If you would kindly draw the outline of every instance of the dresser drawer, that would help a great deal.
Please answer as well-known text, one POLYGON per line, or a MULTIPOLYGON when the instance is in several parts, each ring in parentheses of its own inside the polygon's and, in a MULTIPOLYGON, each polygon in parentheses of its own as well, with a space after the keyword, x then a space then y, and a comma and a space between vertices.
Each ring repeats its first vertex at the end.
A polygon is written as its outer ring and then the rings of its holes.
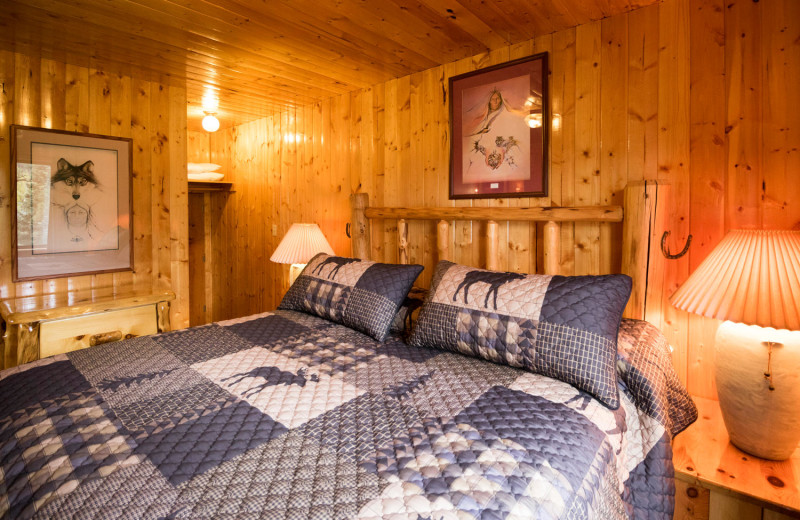
POLYGON ((40 348, 39 357, 42 358, 85 348, 91 346, 93 336, 97 344, 133 336, 149 335, 157 333, 157 316, 156 305, 147 305, 69 318, 41 322, 39 334, 40 348))

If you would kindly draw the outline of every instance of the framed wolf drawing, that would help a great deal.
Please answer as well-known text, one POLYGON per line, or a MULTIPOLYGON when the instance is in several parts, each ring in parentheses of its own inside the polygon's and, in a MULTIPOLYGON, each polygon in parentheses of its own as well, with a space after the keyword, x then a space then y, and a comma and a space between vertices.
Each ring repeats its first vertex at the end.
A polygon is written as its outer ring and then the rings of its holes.
POLYGON ((548 134, 550 125, 547 74, 547 53, 542 53, 450 78, 451 155, 450 199, 547 196, 548 134))
POLYGON ((12 125, 12 237, 13 281, 21 281, 131 270, 133 254, 132 233, 132 194, 131 183, 132 139, 12 125))

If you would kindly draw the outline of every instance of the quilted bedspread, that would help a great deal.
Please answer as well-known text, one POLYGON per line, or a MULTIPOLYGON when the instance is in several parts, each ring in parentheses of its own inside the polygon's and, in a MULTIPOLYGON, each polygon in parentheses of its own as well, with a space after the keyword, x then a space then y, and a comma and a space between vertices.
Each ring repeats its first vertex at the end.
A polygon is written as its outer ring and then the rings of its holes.
POLYGON ((569 385, 547 377, 453 353, 407 346, 397 335, 382 344, 348 328, 297 312, 279 311, 256 316, 111 344, 57 356, 0 373, 0 518, 329 518, 388 519, 672 518, 673 490, 670 437, 696 419, 696 410, 672 372, 663 336, 645 322, 623 321, 618 360, 622 406, 614 411, 569 385))

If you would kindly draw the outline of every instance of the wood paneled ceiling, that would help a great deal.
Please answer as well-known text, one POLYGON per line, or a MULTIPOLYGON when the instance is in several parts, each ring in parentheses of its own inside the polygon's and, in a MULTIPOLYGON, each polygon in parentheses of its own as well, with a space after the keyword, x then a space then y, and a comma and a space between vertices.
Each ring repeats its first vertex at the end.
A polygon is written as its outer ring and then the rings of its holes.
POLYGON ((155 76, 187 84, 189 129, 199 130, 204 100, 218 103, 217 113, 224 127, 258 118, 272 111, 307 104, 490 50, 657 2, 651 0, 2 0, 0 12, 0 48, 25 53, 36 53, 65 62, 122 73, 155 76))

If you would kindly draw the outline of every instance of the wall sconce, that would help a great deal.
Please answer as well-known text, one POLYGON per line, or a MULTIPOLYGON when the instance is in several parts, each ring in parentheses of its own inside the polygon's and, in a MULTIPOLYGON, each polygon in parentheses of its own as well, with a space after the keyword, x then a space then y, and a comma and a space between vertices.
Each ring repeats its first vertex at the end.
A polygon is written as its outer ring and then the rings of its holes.
POLYGON ((216 118, 215 113, 203 112, 206 114, 202 120, 202 128, 208 132, 216 132, 220 127, 220 121, 216 118))
POLYGON ((532 113, 528 115, 524 118, 527 124, 531 128, 540 128, 542 125, 542 113, 540 112, 538 113, 532 113))

